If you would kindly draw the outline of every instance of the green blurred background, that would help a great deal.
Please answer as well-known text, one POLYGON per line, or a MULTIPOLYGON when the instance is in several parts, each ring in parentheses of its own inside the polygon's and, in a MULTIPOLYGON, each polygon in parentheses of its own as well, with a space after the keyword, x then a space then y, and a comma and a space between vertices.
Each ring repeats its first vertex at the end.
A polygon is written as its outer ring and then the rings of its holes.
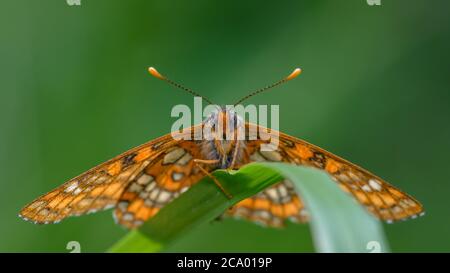
MULTIPOLYGON (((66 252, 67 241, 80 241, 82 252, 104 251, 127 232, 113 222, 110 211, 66 220, 57 225, 38 226, 20 220, 16 215, 23 205, 91 167, 135 146, 169 132, 174 119, 169 116, 174 104, 192 104, 192 97, 147 75, 146 67, 155 66, 164 74, 200 92, 219 104, 231 103, 251 91, 277 80, 299 65, 305 70, 301 77, 272 91, 250 99, 247 103, 280 105, 280 130, 314 143, 370 170, 414 196, 424 204, 427 214, 422 218, 384 226, 393 251, 450 251, 450 185, 448 177, 450 144, 450 91, 449 86, 450 2, 446 0, 381 0, 383 6, 369 6, 364 0, 326 1, 170 1, 81 0, 81 6, 68 6, 65 0, 26 1, 22 0, 2 0, 0 6, 1 51, 0 81, 0 252, 66 252)), ((290 225, 284 230, 267 229, 244 221, 226 220, 204 225, 171 246, 168 251, 244 251, 302 252, 314 250, 307 225, 290 225)))

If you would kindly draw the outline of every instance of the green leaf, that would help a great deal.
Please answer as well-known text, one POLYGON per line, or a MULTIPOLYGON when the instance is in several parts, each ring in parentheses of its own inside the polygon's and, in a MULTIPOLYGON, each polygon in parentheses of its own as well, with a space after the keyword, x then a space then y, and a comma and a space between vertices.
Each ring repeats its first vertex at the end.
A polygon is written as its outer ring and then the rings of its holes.
POLYGON ((369 250, 385 252, 390 251, 386 242, 381 223, 375 218, 370 215, 362 206, 358 204, 354 198, 342 191, 327 173, 316 169, 300 167, 281 163, 272 163, 266 165, 270 168, 279 172, 286 178, 290 179, 295 185, 311 216, 310 222, 313 239, 317 252, 369 252, 369 250))
POLYGON ((157 252, 190 230, 203 223, 211 221, 221 215, 227 208, 240 201, 255 194, 279 181, 284 177, 290 179, 295 185, 307 208, 311 215, 310 224, 317 252, 368 252, 367 245, 380 246, 382 251, 388 251, 380 223, 366 212, 354 199, 342 191, 330 177, 322 171, 304 167, 281 163, 252 163, 236 171, 217 170, 213 174, 233 197, 230 201, 210 178, 206 177, 164 208, 156 215, 148 221, 138 230, 132 231, 111 248, 109 252, 157 252))

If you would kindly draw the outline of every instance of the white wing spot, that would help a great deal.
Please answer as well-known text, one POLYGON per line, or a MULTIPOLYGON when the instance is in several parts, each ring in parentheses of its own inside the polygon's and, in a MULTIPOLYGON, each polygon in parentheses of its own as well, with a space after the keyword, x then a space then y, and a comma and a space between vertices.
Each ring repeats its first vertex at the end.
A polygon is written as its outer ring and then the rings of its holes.
POLYGON ((280 153, 276 151, 265 151, 261 150, 260 152, 264 158, 265 157, 268 160, 277 162, 282 160, 282 157, 280 153))
POLYGON ((119 210, 123 211, 127 211, 125 210, 129 207, 128 206, 129 203, 125 201, 120 201, 122 202, 119 202, 117 206, 119 210))
POLYGON ((282 186, 277 188, 279 189, 278 190, 281 196, 283 196, 283 197, 288 195, 288 191, 287 191, 286 187, 282 186))
POLYGON ((160 203, 165 203, 169 201, 171 196, 172 195, 168 192, 164 190, 161 190, 158 196, 156 201, 160 203))
POLYGON ((151 200, 155 200, 156 199, 158 195, 160 190, 159 188, 155 188, 149 195, 149 197, 151 200))
POLYGON ((143 199, 149 198, 148 197, 149 193, 145 191, 141 191, 139 194, 139 197, 143 199))
POLYGON ((260 211, 255 211, 253 214, 257 217, 265 219, 269 219, 271 218, 271 214, 268 212, 264 210, 258 210, 260 211))
POLYGON ((359 180, 359 176, 352 172, 348 172, 348 176, 351 177, 349 178, 355 181, 358 181, 359 180))
POLYGON ((48 210, 50 209, 42 209, 41 211, 40 209, 39 215, 45 216, 44 217, 48 215, 50 211, 48 210))
POLYGON ((250 210, 244 207, 240 207, 236 208, 234 213, 235 217, 239 218, 242 217, 249 215, 250 211, 250 210))
POLYGON ((152 184, 147 185, 145 189, 146 192, 150 192, 156 187, 156 183, 150 183, 152 184))
POLYGON ((128 191, 137 193, 141 192, 143 188, 142 185, 136 183, 132 183, 129 188, 128 191))
POLYGON ((93 180, 90 181, 90 183, 93 182, 95 184, 101 184, 108 180, 110 178, 107 176, 102 176, 98 177, 95 181, 93 180))
POLYGON ((187 164, 187 163, 191 161, 192 157, 189 153, 186 153, 185 155, 178 160, 176 164, 179 165, 183 166, 187 164))
POLYGON ((309 214, 308 211, 307 211, 304 209, 302 209, 299 214, 301 217, 305 219, 309 218, 309 214))
POLYGON ((365 184, 361 187, 363 191, 367 192, 371 192, 372 190, 371 186, 370 188, 369 185, 365 184))
POLYGON ((400 213, 404 210, 400 207, 398 206, 396 206, 392 208, 392 211, 395 213, 400 213))
POLYGON ((105 206, 104 209, 105 210, 111 209, 112 208, 116 206, 113 204, 109 204, 105 206))
POLYGON ((38 201, 37 201, 33 203, 29 206, 30 209, 34 209, 38 207, 40 207, 46 204, 46 202, 41 200, 40 200, 38 201))
POLYGON ((137 180, 137 183, 141 185, 146 185, 155 179, 151 176, 146 174, 142 174, 137 180))
POLYGON ((96 212, 99 210, 95 209, 91 209, 89 210, 88 210, 87 214, 91 214, 96 212))
POLYGON ((92 198, 86 198, 82 200, 78 203, 78 206, 81 208, 85 208, 90 205, 91 205, 91 204, 93 200, 92 198))
POLYGON ((378 191, 380 191, 382 189, 381 185, 378 181, 374 179, 370 179, 369 182, 370 187, 375 190, 378 191))
POLYGON ((273 200, 278 200, 279 197, 278 194, 277 190, 274 188, 270 188, 264 192, 269 195, 269 197, 273 200))
POLYGON ((176 171, 172 172, 172 178, 174 181, 178 181, 182 179, 184 177, 184 173, 174 172, 176 171))
POLYGON ((71 183, 65 190, 66 193, 72 192, 74 190, 78 187, 78 181, 75 181, 71 183))
POLYGON ((133 214, 131 213, 125 213, 122 218, 123 220, 129 222, 127 221, 132 221, 134 218, 133 214))
POLYGON ((351 183, 355 182, 354 180, 344 173, 336 175, 338 179, 342 181, 343 182, 351 183))
POLYGON ((170 164, 174 163, 179 159, 185 154, 185 150, 181 148, 176 148, 165 155, 163 160, 163 164, 170 164))
POLYGON ((263 162, 267 160, 262 156, 261 155, 259 152, 257 152, 253 153, 250 157, 250 160, 257 162, 263 162))

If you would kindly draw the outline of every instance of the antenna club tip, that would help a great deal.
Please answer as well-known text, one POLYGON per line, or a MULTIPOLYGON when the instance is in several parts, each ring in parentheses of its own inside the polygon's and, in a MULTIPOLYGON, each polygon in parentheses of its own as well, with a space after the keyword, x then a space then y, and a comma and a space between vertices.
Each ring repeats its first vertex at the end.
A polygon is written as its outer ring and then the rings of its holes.
POLYGON ((159 79, 164 80, 165 80, 165 77, 160 74, 154 67, 149 67, 148 70, 149 73, 153 76, 159 79))
POLYGON ((286 81, 292 80, 293 79, 300 75, 302 73, 302 69, 300 68, 296 68, 290 75, 286 77, 286 81))

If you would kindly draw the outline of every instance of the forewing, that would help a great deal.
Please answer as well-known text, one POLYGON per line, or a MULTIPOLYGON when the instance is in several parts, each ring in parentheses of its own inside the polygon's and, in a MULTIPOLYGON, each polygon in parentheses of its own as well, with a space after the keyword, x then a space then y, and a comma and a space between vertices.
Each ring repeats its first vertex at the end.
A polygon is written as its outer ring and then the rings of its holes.
MULTIPOLYGON (((70 180, 57 188, 38 198, 23 208, 20 212, 19 216, 26 220, 41 224, 56 223, 69 216, 77 215, 109 208, 114 207, 126 186, 145 170, 148 166, 154 164, 155 160, 168 149, 184 140, 175 140, 172 135, 168 134, 126 152, 70 180)), ((187 131, 177 136, 181 139, 185 134, 190 134, 194 131, 187 131)))
MULTIPOLYGON (((316 146, 294 137, 281 133, 270 133, 270 136, 279 138, 279 142, 273 151, 261 151, 261 144, 267 144, 267 135, 262 138, 266 140, 259 139, 248 142, 248 150, 252 153, 248 156, 255 161, 281 161, 322 169, 331 175, 332 179, 336 181, 343 190, 351 194, 374 215, 378 218, 389 222, 409 218, 414 218, 421 214, 423 210, 422 206, 417 200, 366 170, 316 146)), ((258 131, 265 132, 266 128, 259 128, 258 131)), ((258 133, 258 138, 264 135, 258 133)))

